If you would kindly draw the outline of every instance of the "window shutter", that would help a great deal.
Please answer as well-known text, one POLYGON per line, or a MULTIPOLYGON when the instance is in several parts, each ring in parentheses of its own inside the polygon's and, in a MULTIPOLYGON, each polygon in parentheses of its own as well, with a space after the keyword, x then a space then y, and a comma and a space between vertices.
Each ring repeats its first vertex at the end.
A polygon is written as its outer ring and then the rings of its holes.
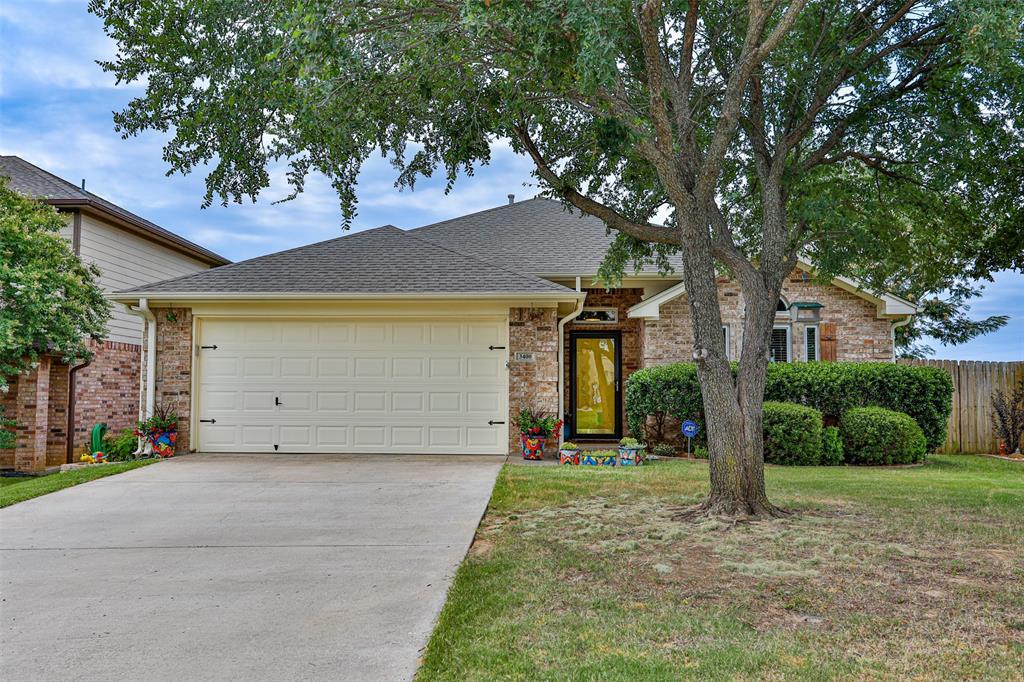
POLYGON ((818 325, 819 333, 819 359, 822 361, 836 361, 837 357, 837 350, 836 327, 835 323, 825 323, 823 322, 818 325))

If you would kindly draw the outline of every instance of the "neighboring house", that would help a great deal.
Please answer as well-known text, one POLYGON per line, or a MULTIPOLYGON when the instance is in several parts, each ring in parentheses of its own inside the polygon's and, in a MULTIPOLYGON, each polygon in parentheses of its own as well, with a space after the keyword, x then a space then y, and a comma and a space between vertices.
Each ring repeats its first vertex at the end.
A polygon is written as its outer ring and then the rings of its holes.
MULTIPOLYGON (((0 451, 0 467, 33 472, 70 461, 87 445, 93 424, 104 422, 114 432, 134 425, 139 415, 139 374, 142 337, 142 320, 115 304, 104 341, 89 341, 94 357, 88 365, 68 366, 58 358, 45 356, 36 370, 11 379, 11 391, 0 395, 7 416, 18 421, 17 447, 0 451)), ((121 290, 201 271, 230 261, 113 204, 18 157, 0 155, 0 176, 8 177, 10 188, 56 207, 66 218, 66 227, 61 231, 82 261, 96 264, 102 272, 98 282, 105 291, 121 290)))
MULTIPOLYGON (((592 282, 612 238, 601 221, 571 212, 555 201, 536 198, 408 231, 387 226, 121 292, 114 299, 155 312, 154 400, 172 401, 182 418, 178 441, 180 451, 451 453, 505 453, 518 447, 512 418, 524 406, 566 415, 568 437, 579 440, 611 440, 623 435, 623 382, 636 368, 691 359, 692 341, 685 294, 678 275, 663 277, 652 269, 627 276, 620 287, 608 290, 592 282)), ((771 352, 775 360, 893 360, 893 329, 916 311, 915 305, 892 295, 867 293, 846 279, 819 286, 801 265, 786 282, 771 352), (794 309, 809 320, 793 321, 794 309)), ((740 352, 743 301, 734 282, 720 280, 725 336, 732 358, 740 352)))

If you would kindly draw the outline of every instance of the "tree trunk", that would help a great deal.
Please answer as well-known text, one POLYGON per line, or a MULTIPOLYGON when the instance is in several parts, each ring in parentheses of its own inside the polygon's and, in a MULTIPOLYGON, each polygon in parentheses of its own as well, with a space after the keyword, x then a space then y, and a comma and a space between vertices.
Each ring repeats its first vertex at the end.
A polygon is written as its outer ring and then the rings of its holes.
POLYGON ((694 336, 694 355, 702 394, 707 433, 710 471, 710 492, 706 501, 682 514, 685 519, 700 516, 754 517, 780 516, 786 513, 770 503, 765 490, 763 450, 762 411, 770 338, 782 277, 760 275, 739 277, 745 305, 742 341, 743 347, 737 375, 733 376, 726 354, 718 296, 715 265, 709 250, 704 256, 698 243, 694 248, 683 249, 683 275, 689 303, 694 336))

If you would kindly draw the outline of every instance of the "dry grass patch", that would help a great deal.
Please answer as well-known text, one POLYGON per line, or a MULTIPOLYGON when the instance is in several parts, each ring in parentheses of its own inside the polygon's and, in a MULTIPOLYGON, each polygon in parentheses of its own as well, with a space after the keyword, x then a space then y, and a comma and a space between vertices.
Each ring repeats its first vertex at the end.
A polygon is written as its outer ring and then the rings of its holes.
POLYGON ((670 518, 678 508, 699 500, 706 468, 683 463, 664 463, 636 472, 594 472, 509 468, 502 475, 473 552, 460 572, 427 653, 421 679, 729 679, 1021 679, 1024 658, 1024 484, 1016 475, 976 458, 941 458, 924 468, 899 472, 837 469, 772 469, 769 481, 774 499, 800 512, 791 518, 753 523, 679 523, 670 518), (954 496, 938 494, 960 477, 954 496))

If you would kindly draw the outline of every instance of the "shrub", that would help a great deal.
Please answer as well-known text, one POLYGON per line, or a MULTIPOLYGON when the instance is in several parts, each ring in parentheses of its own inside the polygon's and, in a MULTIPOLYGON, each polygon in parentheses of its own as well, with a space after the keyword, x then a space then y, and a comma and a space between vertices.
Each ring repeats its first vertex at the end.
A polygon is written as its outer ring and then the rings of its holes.
POLYGON ((820 465, 833 466, 842 464, 844 460, 842 439, 838 428, 833 426, 825 427, 822 434, 822 448, 820 465))
POLYGON ((812 408, 790 403, 765 402, 763 413, 764 458, 767 463, 786 465, 816 465, 820 462, 822 449, 822 416, 820 412, 812 408))
POLYGON ((1005 445, 1007 453, 1012 454, 1020 451, 1021 439, 1024 432, 1024 380, 1021 380, 1009 395, 999 388, 994 393, 992 399, 992 412, 990 416, 993 427, 998 437, 1005 445))
POLYGON ((655 445, 652 452, 656 456, 662 458, 675 456, 675 448, 671 444, 665 443, 660 443, 655 445))
POLYGON ((842 416, 840 424, 844 459, 850 464, 905 464, 923 461, 927 448, 926 436, 913 418, 906 414, 878 407, 851 408, 842 416))
POLYGON ((635 438, 631 437, 624 437, 619 441, 619 445, 625 448, 641 448, 646 447, 640 441, 635 438))
MULTIPOLYGON (((928 449, 935 449, 945 441, 953 389, 951 377, 941 368, 883 363, 814 362, 810 363, 772 363, 767 369, 765 400, 801 404, 818 410, 830 421, 837 422, 850 408, 876 406, 906 413, 918 423, 925 435, 928 449)), ((667 417, 680 420, 693 418, 701 427, 699 443, 705 443, 703 407, 695 366, 690 362, 640 369, 628 378, 626 390, 626 410, 632 433, 645 433, 649 443, 664 439, 657 436, 667 417)))
POLYGON ((138 441, 135 432, 130 429, 124 429, 117 436, 105 435, 103 442, 103 447, 109 461, 127 461, 135 458, 134 453, 137 448, 138 441))

